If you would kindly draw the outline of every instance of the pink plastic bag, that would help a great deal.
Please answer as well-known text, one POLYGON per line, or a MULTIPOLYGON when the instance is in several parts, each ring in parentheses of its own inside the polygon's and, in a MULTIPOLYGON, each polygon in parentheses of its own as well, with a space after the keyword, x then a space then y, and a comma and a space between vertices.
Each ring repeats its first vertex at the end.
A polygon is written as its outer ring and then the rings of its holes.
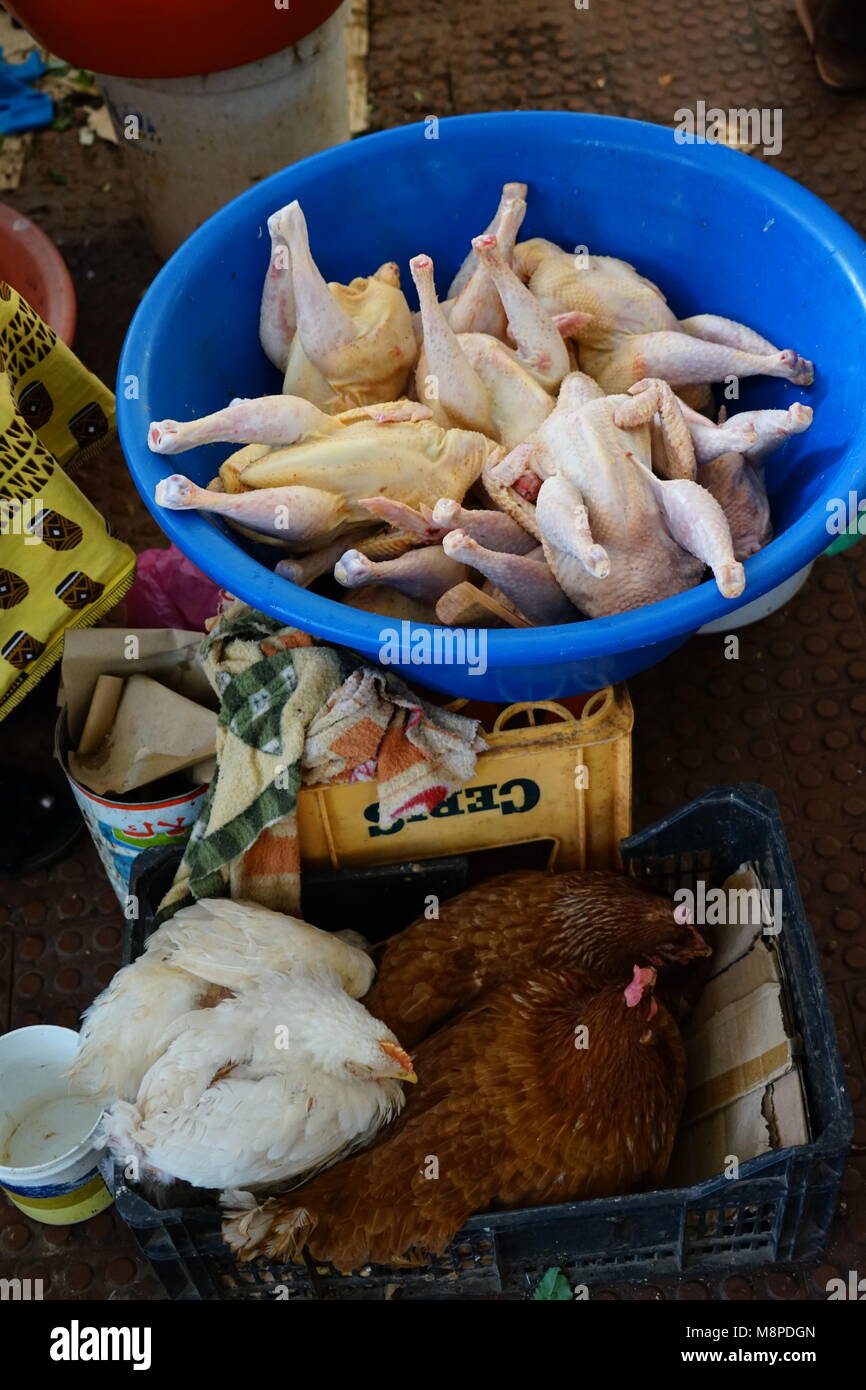
POLYGON ((165 549, 147 550, 138 555, 136 579, 126 598, 127 621, 132 628, 177 628, 204 631, 206 620, 216 615, 224 591, 204 574, 173 544, 165 549))

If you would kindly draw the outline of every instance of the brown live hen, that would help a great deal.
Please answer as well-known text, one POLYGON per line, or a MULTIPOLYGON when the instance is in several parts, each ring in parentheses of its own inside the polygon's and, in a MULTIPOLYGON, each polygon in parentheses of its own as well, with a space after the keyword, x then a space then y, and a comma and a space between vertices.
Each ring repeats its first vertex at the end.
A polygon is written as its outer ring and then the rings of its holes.
MULTIPOLYGON (((370 1012, 390 1027, 409 1049, 441 1022, 466 1007, 488 989, 535 965, 588 970, 604 981, 615 982, 627 977, 634 961, 664 967, 710 955, 710 948, 669 899, 652 894, 627 877, 598 871, 552 874, 542 871, 522 871, 495 877, 441 904, 437 921, 420 918, 386 943, 379 961, 376 980, 363 1001, 370 1012)), ((679 1017, 682 1006, 664 997, 679 1017)))
MULTIPOLYGON (((421 1045, 415 1061, 419 1082, 399 1119, 373 1148, 325 1173, 297 1191, 228 1215, 223 1235, 237 1254, 284 1259, 308 1245, 313 1257, 346 1272, 371 1264, 421 1264, 444 1249, 472 1213, 592 1198, 659 1186, 667 1169, 684 1096, 685 1061, 677 1024, 652 995, 656 971, 635 965, 631 983, 602 987, 584 972, 537 969, 498 989, 421 1045)), ((235 1206, 238 1193, 223 1199, 235 1206)))

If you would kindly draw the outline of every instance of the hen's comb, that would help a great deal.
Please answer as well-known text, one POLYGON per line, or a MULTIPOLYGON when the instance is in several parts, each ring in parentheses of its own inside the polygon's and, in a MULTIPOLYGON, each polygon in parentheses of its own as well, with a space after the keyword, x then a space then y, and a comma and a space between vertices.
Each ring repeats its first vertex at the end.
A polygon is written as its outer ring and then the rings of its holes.
POLYGON ((636 964, 633 968, 633 978, 624 991, 624 997, 628 1008, 636 1007, 641 1001, 646 989, 652 990, 656 982, 657 972, 653 967, 642 967, 636 964))

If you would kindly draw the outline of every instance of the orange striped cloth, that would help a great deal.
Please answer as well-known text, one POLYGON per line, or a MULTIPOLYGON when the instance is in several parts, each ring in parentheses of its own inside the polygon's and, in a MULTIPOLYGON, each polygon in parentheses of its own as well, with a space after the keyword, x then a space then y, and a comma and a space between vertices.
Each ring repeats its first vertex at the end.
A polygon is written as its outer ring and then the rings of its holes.
POLYGON ((379 824, 386 828, 405 815, 433 810, 446 797, 466 784, 474 774, 477 754, 487 746, 479 731, 479 722, 426 703, 395 675, 366 667, 357 669, 330 697, 308 727, 303 759, 303 783, 377 781, 379 793, 379 824))

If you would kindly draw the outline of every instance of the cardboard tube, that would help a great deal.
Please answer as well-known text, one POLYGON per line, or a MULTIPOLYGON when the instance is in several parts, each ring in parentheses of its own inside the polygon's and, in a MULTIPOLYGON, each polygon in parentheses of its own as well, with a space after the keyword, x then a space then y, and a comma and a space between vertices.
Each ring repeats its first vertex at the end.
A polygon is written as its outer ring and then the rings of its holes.
POLYGON ((98 749, 107 735, 114 721, 125 683, 123 678, 104 674, 97 678, 78 748, 78 756, 88 756, 98 749))

